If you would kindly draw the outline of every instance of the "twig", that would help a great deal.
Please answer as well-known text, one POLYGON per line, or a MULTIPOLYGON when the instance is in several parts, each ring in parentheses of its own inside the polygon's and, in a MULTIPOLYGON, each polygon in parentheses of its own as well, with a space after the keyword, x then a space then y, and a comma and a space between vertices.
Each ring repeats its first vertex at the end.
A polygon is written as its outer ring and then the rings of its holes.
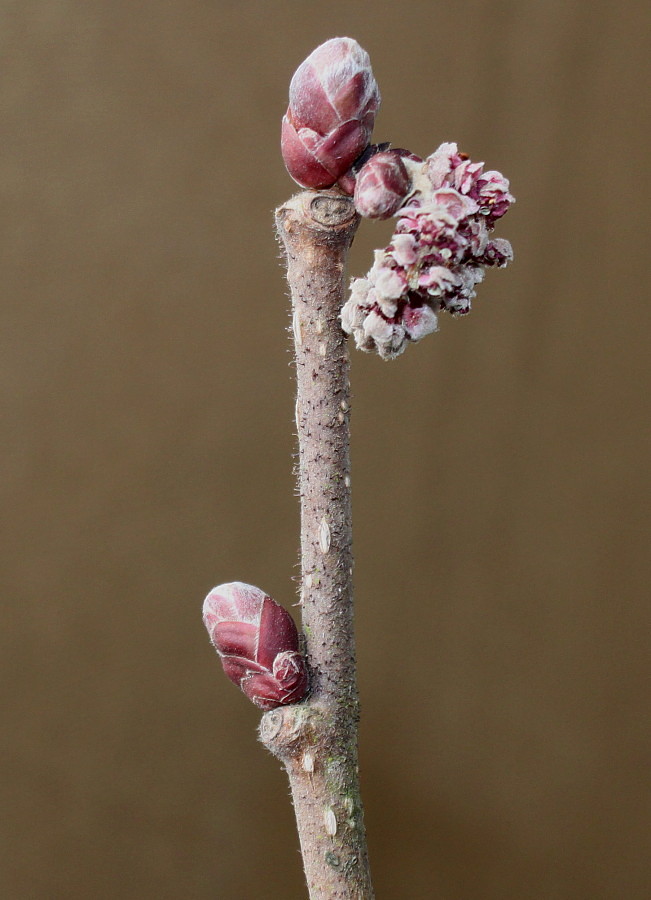
POLYGON ((349 364, 345 333, 353 335, 358 348, 391 359, 438 328, 438 313, 467 314, 486 267, 503 267, 513 258, 510 242, 490 234, 514 200, 504 175, 473 162, 452 143, 444 143, 425 160, 407 150, 369 144, 380 97, 367 53, 352 38, 334 38, 319 46, 297 69, 290 84, 290 103, 283 121, 281 147, 288 173, 308 191, 295 196, 276 212, 277 233, 285 249, 293 310, 297 388, 296 417, 299 442, 299 490, 301 501, 301 594, 304 654, 295 624, 286 610, 257 587, 236 581, 213 588, 204 602, 204 621, 226 673, 265 714, 260 725, 260 739, 288 770, 311 900, 373 900, 358 778, 357 729, 359 716, 353 620, 349 431, 349 364), (371 219, 398 218, 390 244, 377 253, 366 277, 353 280, 349 299, 344 303, 344 267, 360 214, 371 219))
POLYGON ((292 297, 297 379, 296 417, 299 443, 299 485, 301 504, 301 593, 303 628, 312 689, 306 702, 277 708, 265 714, 260 725, 260 740, 284 763, 289 776, 307 881, 311 900, 369 900, 373 899, 358 778, 357 728, 359 715, 353 622, 349 421, 350 409, 348 349, 339 318, 344 299, 344 269, 347 254, 359 221, 352 200, 334 191, 299 193, 276 212, 276 225, 287 256, 287 275, 292 297))

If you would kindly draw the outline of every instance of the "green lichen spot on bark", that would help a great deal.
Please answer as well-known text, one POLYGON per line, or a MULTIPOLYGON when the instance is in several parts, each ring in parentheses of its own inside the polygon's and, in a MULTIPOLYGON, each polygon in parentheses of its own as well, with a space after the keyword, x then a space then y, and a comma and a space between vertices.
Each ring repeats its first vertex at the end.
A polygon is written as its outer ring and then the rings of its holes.
POLYGON ((337 854, 330 850, 325 852, 325 859, 328 864, 333 868, 337 869, 340 867, 341 863, 340 857, 337 854))

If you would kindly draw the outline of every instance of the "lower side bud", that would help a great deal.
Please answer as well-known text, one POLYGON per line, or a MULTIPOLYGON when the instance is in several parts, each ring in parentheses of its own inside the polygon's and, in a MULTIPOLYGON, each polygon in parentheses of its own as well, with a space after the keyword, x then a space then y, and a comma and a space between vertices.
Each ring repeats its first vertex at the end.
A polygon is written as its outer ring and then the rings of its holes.
POLYGON ((287 611, 257 587, 239 582, 216 586, 206 597, 203 607, 203 619, 213 645, 219 654, 226 675, 239 686, 250 700, 262 709, 267 710, 300 701, 308 691, 308 674, 306 662, 300 651, 299 638, 295 623, 287 611))

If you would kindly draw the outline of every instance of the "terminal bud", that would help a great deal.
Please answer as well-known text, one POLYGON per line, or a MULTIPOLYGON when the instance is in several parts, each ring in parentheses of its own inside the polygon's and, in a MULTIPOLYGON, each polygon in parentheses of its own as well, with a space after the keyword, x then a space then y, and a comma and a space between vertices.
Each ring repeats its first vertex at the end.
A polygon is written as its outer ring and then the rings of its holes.
POLYGON ((281 147, 284 161, 291 177, 303 187, 318 189, 330 187, 347 172, 353 163, 368 146, 380 100, 379 90, 372 72, 369 56, 352 38, 333 38, 316 48, 298 68, 290 84, 289 106, 282 125, 281 147))

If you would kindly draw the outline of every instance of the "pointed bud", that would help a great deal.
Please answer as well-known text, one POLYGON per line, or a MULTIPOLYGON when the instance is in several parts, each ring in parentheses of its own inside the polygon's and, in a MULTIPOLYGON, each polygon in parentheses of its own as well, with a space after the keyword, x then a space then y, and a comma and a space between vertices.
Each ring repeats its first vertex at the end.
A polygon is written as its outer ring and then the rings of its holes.
POLYGON ((363 216, 376 219, 386 219, 393 215, 402 205, 411 188, 411 180, 403 161, 401 150, 388 150, 376 154, 369 159, 360 170, 355 184, 354 201, 357 211, 363 216))
POLYGON ((259 707, 266 710, 300 701, 306 694, 308 686, 308 675, 306 663, 299 649, 299 639, 295 623, 287 611, 257 587, 239 582, 216 586, 206 597, 203 607, 203 619, 211 640, 221 659, 225 673, 259 707))
POLYGON ((283 157, 289 173, 301 186, 316 189, 330 187, 346 172, 369 143, 380 100, 379 91, 373 75, 368 54, 352 38, 334 38, 317 47, 299 67, 293 77, 290 86, 289 108, 283 120, 281 143, 283 157))

